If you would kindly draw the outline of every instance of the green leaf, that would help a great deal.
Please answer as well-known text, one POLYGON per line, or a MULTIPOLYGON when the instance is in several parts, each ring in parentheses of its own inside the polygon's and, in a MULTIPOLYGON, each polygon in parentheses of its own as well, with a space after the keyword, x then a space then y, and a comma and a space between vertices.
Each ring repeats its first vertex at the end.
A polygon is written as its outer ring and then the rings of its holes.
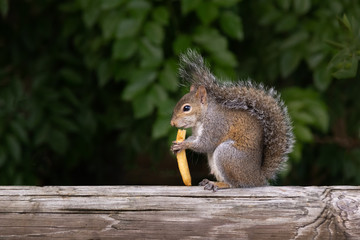
POLYGON ((118 23, 116 34, 117 39, 130 38, 135 38, 140 29, 141 25, 141 21, 138 19, 130 18, 126 18, 128 19, 124 19, 118 23))
POLYGON ((213 3, 218 6, 225 7, 230 7, 235 5, 241 1, 242 0, 212 0, 213 3))
POLYGON ((305 89, 298 87, 288 87, 290 88, 286 88, 283 92, 282 90, 282 96, 288 100, 292 101, 296 99, 298 103, 299 98, 301 103, 303 100, 312 99, 319 100, 320 98, 319 93, 311 89, 305 89))
POLYGON ((291 30, 295 28, 295 27, 298 23, 299 20, 293 15, 288 14, 280 18, 280 19, 277 23, 275 27, 275 31, 278 32, 286 32, 291 30))
POLYGON ((158 106, 162 104, 160 103, 168 100, 168 96, 166 91, 165 90, 161 85, 157 84, 153 84, 150 89, 148 94, 152 96, 151 97, 153 100, 155 105, 158 106))
POLYGON ((103 1, 99 1, 101 2, 101 8, 104 10, 112 9, 117 7, 121 5, 127 1, 125 0, 107 0, 103 1))
POLYGON ((302 142, 312 142, 313 140, 313 136, 310 129, 304 125, 298 124, 296 125, 295 125, 293 130, 296 138, 297 139, 302 142))
POLYGON ((122 98, 127 101, 131 100, 135 97, 154 81, 157 76, 157 72, 156 72, 152 70, 141 70, 139 71, 134 73, 132 77, 131 81, 125 88, 122 94, 122 98))
POLYGON ((202 0, 182 0, 181 3, 181 10, 183 15, 185 15, 194 10, 198 8, 198 7, 202 2, 202 0))
POLYGON ((307 110, 308 110, 310 114, 312 114, 315 120, 314 124, 313 125, 323 132, 326 133, 329 127, 329 114, 328 114, 326 106, 322 101, 318 100, 313 100, 308 106, 307 110))
MULTIPOLYGON (((289 10, 291 2, 292 1, 286 0, 276 0, 277 4, 283 9, 281 10, 287 10, 285 11, 289 10)), ((296 1, 298 0, 293 0, 296 1)))
POLYGON ((111 69, 108 62, 103 60, 98 68, 97 73, 99 86, 102 87, 106 85, 106 83, 110 80, 111 74, 112 74, 111 69))
POLYGON ((286 95, 284 94, 282 94, 283 99, 287 100, 286 101, 287 106, 289 110, 289 112, 293 119, 294 117, 295 119, 295 115, 303 109, 305 104, 303 101, 290 98, 286 97, 286 95))
POLYGON ((238 40, 242 40, 244 36, 243 35, 243 28, 241 20, 242 19, 238 16, 229 11, 225 12, 223 12, 220 16, 220 25, 223 31, 229 36, 233 38, 238 40))
POLYGON ((147 15, 151 9, 151 4, 149 1, 143 0, 132 0, 130 1, 126 1, 128 2, 127 7, 126 7, 129 13, 134 19, 139 19, 137 20, 142 21, 147 15))
POLYGON ((330 84, 332 79, 331 75, 326 67, 321 67, 323 68, 317 68, 313 73, 313 77, 315 86, 321 91, 325 91, 328 87, 330 84))
POLYGON ((347 50, 346 48, 345 52, 340 52, 333 58, 329 64, 329 66, 333 66, 332 69, 333 73, 332 74, 335 78, 340 79, 352 78, 355 77, 358 69, 358 63, 359 61, 355 53, 349 55, 351 56, 346 55, 347 50))
POLYGON ((120 39, 115 41, 112 47, 112 58, 116 60, 126 60, 131 58, 136 52, 138 48, 138 45, 136 40, 132 38, 123 38, 125 39, 120 39))
POLYGON ((219 77, 219 79, 235 79, 239 77, 238 73, 236 73, 233 67, 232 67, 221 65, 216 64, 216 67, 215 64, 213 68, 212 68, 215 75, 219 77))
POLYGON ((161 65, 163 60, 163 48, 159 46, 157 46, 150 42, 150 40, 146 38, 141 38, 139 48, 141 56, 141 61, 140 66, 143 68, 155 68, 161 65))
POLYGON ((122 20, 121 15, 116 11, 112 11, 101 18, 101 27, 103 35, 106 40, 114 37, 117 31, 117 27, 118 25, 122 20))
POLYGON ((178 86, 177 69, 177 63, 175 62, 176 61, 170 60, 166 62, 164 67, 160 73, 159 76, 159 83, 166 89, 172 92, 176 90, 177 90, 178 86))
POLYGON ((227 50, 223 51, 219 51, 213 54, 213 58, 217 63, 218 64, 223 66, 234 67, 237 65, 237 61, 234 54, 233 55, 230 51, 226 51, 227 50))
POLYGON ((62 77, 68 82, 72 84, 76 84, 77 85, 82 83, 83 79, 82 77, 77 71, 70 68, 62 68, 59 73, 61 77, 62 77))
POLYGON ((167 117, 171 116, 174 108, 176 104, 176 102, 174 100, 170 99, 166 100, 168 101, 164 101, 157 103, 158 109, 158 116, 163 116, 167 117))
POLYGON ((136 61, 133 60, 129 61, 131 60, 127 61, 123 61, 122 60, 121 65, 116 64, 116 62, 115 61, 116 66, 113 69, 115 75, 114 77, 116 82, 117 82, 130 79, 134 72, 135 72, 139 69, 138 64, 136 61))
POLYGON ((319 52, 308 56, 307 59, 306 58, 308 64, 311 69, 316 69, 321 62, 325 59, 325 54, 323 52, 319 52))
POLYGON ((304 31, 299 31, 301 32, 295 32, 297 33, 293 34, 282 43, 281 46, 282 49, 288 49, 293 47, 308 40, 309 36, 308 32, 304 31))
POLYGON ((13 133, 24 143, 27 143, 29 141, 28 134, 26 130, 25 126, 23 126, 20 122, 16 121, 12 121, 10 125, 11 128, 13 133))
POLYGON ((63 95, 65 99, 69 102, 74 106, 78 107, 80 106, 80 102, 76 95, 74 93, 70 88, 63 88, 61 91, 61 95, 63 95))
POLYGON ((136 96, 132 103, 132 104, 134 111, 134 117, 138 119, 141 118, 145 117, 152 113, 154 109, 154 99, 153 99, 151 94, 143 94, 136 96))
POLYGON ((78 127, 75 122, 63 117, 54 117, 56 118, 52 118, 52 122, 61 130, 63 130, 63 132, 77 132, 79 128, 78 127))
POLYGON ((299 64, 302 57, 300 53, 298 52, 291 51, 287 51, 281 56, 280 63, 280 70, 282 77, 286 78, 287 77, 296 69, 299 64))
POLYGON ((301 159, 302 154, 303 144, 297 141, 296 142, 294 146, 293 151, 290 153, 290 157, 295 160, 297 160, 294 162, 299 162, 301 159))
POLYGON ((218 10, 218 9, 212 2, 208 1, 201 3, 201 4, 196 10, 197 15, 203 24, 207 25, 209 24, 217 18, 219 13, 218 10))
POLYGON ((152 137, 153 139, 157 139, 162 137, 167 136, 168 133, 171 128, 170 121, 170 115, 167 116, 158 116, 152 128, 152 137))
POLYGON ((173 43, 173 50, 176 55, 180 55, 178 54, 185 52, 185 50, 189 48, 190 47, 192 42, 191 38, 187 35, 183 35, 181 34, 179 35, 178 35, 173 43))
POLYGON ((51 141, 49 141, 49 144, 52 150, 57 153, 59 154, 63 154, 67 151, 68 145, 68 143, 66 135, 62 132, 56 129, 52 129, 50 132, 50 137, 51 141))
POLYGON ((283 16, 283 12, 280 11, 272 5, 268 7, 267 11, 264 12, 264 13, 259 20, 260 25, 264 25, 267 26, 275 23, 279 21, 283 16))
POLYGON ((100 36, 87 40, 89 41, 89 51, 94 52, 100 51, 99 50, 103 45, 104 41, 103 40, 100 36))
POLYGON ((311 125, 315 123, 316 121, 316 120, 313 115, 306 111, 302 110, 303 111, 296 112, 292 112, 292 120, 296 123, 300 123, 304 125, 311 125))
POLYGON ((34 141, 35 146, 39 146, 48 140, 49 136, 49 134, 50 128, 48 124, 44 124, 44 125, 39 126, 39 128, 36 132, 35 134, 34 141))
POLYGON ((329 123, 329 115, 327 110, 326 105, 323 101, 320 94, 316 91, 311 89, 304 89, 298 88, 292 87, 294 88, 289 88, 282 92, 282 97, 286 102, 289 109, 289 112, 295 124, 295 126, 300 125, 306 125, 315 127, 325 133, 328 129, 329 123))
POLYGON ((199 44, 205 49, 210 52, 217 52, 227 50, 227 40, 222 35, 221 36, 217 30, 209 28, 198 28, 195 33, 193 37, 194 41, 199 44))
POLYGON ((145 36, 153 43, 158 45, 162 43, 164 39, 164 32, 163 27, 159 24, 155 22, 149 22, 145 24, 144 28, 145 36))
POLYGON ((0 0, 0 12, 4 19, 6 17, 9 9, 9 4, 8 0, 0 0))
POLYGON ((16 162, 20 162, 21 160, 21 146, 17 138, 13 135, 7 135, 6 140, 6 145, 9 150, 11 156, 16 162))
POLYGON ((344 8, 345 6, 342 1, 332 1, 330 2, 329 3, 329 7, 331 11, 331 13, 338 16, 339 15, 342 13, 346 12, 346 10, 344 8))
POLYGON ((83 15, 83 20, 88 28, 90 28, 94 25, 97 20, 100 13, 100 10, 97 5, 91 4, 85 10, 84 8, 83 15))
POLYGON ((152 12, 152 17, 154 20, 156 22, 162 25, 168 25, 169 23, 169 12, 167 8, 163 6, 158 6, 160 7, 156 7, 152 12))
POLYGON ((35 107, 39 105, 38 104, 33 102, 31 102, 31 106, 30 109, 32 109, 31 113, 27 121, 26 122, 29 129, 39 127, 37 126, 42 125, 42 122, 44 118, 44 113, 42 108, 38 107, 35 107))
POLYGON ((341 49, 345 48, 346 46, 340 43, 330 40, 325 40, 325 42, 331 46, 336 48, 341 49))
POLYGON ((305 14, 310 10, 311 6, 311 0, 294 0, 294 9, 297 14, 301 15, 305 14))
POLYGON ((88 109, 83 109, 77 116, 77 117, 76 121, 78 126, 81 126, 84 133, 86 133, 86 135, 91 135, 95 133, 97 126, 97 122, 96 117, 95 117, 93 112, 88 109))
POLYGON ((340 19, 339 17, 339 21, 345 28, 346 29, 351 33, 353 32, 351 24, 347 16, 346 15, 345 13, 343 16, 344 17, 340 19))
POLYGON ((88 0, 79 0, 77 1, 82 9, 84 9, 90 6, 90 4, 94 1, 88 0))
MULTIPOLYGON (((58 9, 63 12, 67 12, 69 13, 73 12, 77 12, 77 11, 82 8, 81 7, 77 1, 73 1, 69 2, 66 2, 59 5, 58 9)), ((3 0, 0 0, 1 1, 3 0)))
POLYGON ((59 102, 54 102, 51 104, 51 108, 50 111, 55 115, 61 116, 62 115, 68 115, 72 113, 73 112, 72 108, 68 105, 63 103, 64 102, 57 101, 59 102))

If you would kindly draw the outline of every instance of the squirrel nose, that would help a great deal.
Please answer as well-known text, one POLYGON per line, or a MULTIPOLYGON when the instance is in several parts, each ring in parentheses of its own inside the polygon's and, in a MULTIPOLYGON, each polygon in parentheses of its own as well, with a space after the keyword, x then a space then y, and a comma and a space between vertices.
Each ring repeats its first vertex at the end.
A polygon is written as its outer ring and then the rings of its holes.
POLYGON ((172 119, 170 123, 171 125, 172 126, 174 127, 175 125, 175 123, 172 119))

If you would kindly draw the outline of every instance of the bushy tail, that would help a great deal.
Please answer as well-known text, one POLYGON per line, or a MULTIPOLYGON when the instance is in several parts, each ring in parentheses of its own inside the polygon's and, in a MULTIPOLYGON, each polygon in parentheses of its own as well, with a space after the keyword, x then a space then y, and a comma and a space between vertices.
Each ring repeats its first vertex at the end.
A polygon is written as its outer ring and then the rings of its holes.
POLYGON ((219 82, 212 74, 202 58, 196 51, 189 50, 184 54, 180 56, 180 75, 182 79, 196 87, 201 86, 205 87, 209 95, 213 97, 217 102, 225 107, 232 109, 239 109, 247 111, 258 119, 262 123, 264 131, 264 148, 262 168, 262 174, 266 179, 270 179, 274 178, 277 172, 287 160, 287 155, 292 151, 294 140, 291 124, 287 109, 277 92, 273 88, 267 89, 262 84, 253 84, 250 80, 244 81, 240 81, 236 83, 228 82, 219 82))

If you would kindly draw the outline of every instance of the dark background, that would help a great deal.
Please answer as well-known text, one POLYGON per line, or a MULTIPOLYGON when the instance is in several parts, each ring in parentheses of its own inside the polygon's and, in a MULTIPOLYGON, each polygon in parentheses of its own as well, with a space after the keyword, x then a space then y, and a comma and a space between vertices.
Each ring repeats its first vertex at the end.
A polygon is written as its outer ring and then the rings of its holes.
MULTIPOLYGON (((177 66, 179 54, 189 48, 197 49, 206 59, 218 78, 233 80, 251 78, 268 86, 273 86, 281 92, 292 118, 297 142, 286 169, 273 184, 307 185, 360 184, 360 103, 359 99, 360 5, 358 0, 287 0, 208 0, 157 1, 143 0, 84 0, 72 1, 28 0, 18 1, 0 0, 0 185, 44 185, 145 184, 182 185, 175 158, 169 151, 170 142, 175 139, 176 129, 171 128, 169 122, 175 102, 188 90, 178 84, 177 66)), ((188 157, 194 184, 209 174, 204 157, 188 151, 188 157)))

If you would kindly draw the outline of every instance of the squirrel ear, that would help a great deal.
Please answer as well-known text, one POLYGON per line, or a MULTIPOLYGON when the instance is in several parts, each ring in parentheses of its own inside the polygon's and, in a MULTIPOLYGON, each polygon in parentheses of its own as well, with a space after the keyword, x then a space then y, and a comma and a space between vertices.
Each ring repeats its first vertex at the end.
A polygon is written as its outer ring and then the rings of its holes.
POLYGON ((197 89, 196 88, 194 85, 191 85, 190 88, 190 92, 191 92, 197 89))
POLYGON ((199 86, 196 92, 196 96, 199 98, 201 103, 204 104, 207 102, 207 92, 205 87, 203 86, 199 86))

